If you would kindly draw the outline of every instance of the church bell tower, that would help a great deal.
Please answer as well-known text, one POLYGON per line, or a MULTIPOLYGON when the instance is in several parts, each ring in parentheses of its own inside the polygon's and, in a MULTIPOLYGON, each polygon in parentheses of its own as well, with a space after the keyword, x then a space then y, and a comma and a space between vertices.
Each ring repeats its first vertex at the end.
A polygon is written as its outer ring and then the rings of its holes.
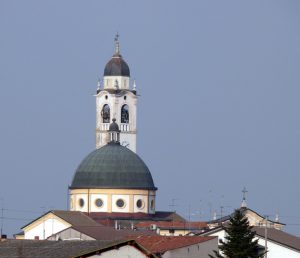
POLYGON ((120 125, 120 144, 135 152, 136 152, 136 128, 137 106, 137 95, 135 82, 130 86, 130 70, 128 64, 125 62, 120 53, 119 35, 117 34, 115 38, 115 53, 106 65, 104 71, 103 80, 103 84, 102 86, 99 79, 96 97, 96 147, 97 149, 107 144, 110 141, 108 132, 110 123, 112 123, 113 119, 120 125))

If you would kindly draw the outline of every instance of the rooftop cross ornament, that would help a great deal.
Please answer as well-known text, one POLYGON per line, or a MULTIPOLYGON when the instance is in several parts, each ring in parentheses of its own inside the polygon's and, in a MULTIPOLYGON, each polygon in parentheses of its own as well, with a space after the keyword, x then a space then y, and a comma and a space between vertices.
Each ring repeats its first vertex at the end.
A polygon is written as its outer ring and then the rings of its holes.
POLYGON ((117 33, 114 40, 115 42, 115 53, 118 54, 120 53, 120 47, 119 38, 119 34, 117 33))
POLYGON ((246 193, 248 192, 245 186, 242 191, 243 193, 243 198, 242 202, 241 207, 246 208, 247 207, 246 200, 246 193))

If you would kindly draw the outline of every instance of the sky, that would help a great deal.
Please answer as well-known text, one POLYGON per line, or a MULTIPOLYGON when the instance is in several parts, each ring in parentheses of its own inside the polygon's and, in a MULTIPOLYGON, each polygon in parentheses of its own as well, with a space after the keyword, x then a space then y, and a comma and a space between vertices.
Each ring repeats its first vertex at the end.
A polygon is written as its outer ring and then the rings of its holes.
POLYGON ((241 204, 243 187, 248 190, 246 196, 248 207, 263 215, 267 215, 273 220, 278 213, 280 221, 286 224, 285 231, 300 236, 300 158, 300 14, 300 2, 296 0, 280 1, 238 1, 197 1, 121 1, 80 1, 76 0, 50 1, 29 0, 21 1, 1 0, 0 5, 0 166, 0 203, 3 214, 2 226, 3 232, 9 235, 19 232, 20 228, 46 211, 53 209, 67 209, 68 189, 75 171, 82 159, 95 148, 95 95, 98 77, 102 78, 104 66, 114 53, 114 35, 120 33, 121 53, 131 69, 131 78, 135 79, 139 95, 137 152, 149 167, 158 190, 157 195, 157 210, 175 210, 187 219, 196 220, 209 220, 215 211, 218 217, 230 213, 241 204))

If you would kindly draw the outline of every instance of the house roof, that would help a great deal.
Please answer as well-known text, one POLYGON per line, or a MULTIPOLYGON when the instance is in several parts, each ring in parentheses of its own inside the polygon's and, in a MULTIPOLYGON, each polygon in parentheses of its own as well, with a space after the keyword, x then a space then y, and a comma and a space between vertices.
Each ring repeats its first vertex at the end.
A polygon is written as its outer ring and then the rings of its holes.
MULTIPOLYGON (((272 228, 268 228, 267 231, 267 235, 268 239, 278 243, 300 251, 300 238, 296 236, 289 234, 283 231, 272 228)), ((263 227, 255 227, 254 226, 253 231, 255 231, 257 235, 263 238, 265 237, 265 228, 263 227)))
POLYGON ((125 241, 94 241, 96 240, 88 241, 51 241, 43 240, 45 241, 35 240, 7 240, 3 241, 0 241, 0 257, 34 257, 53 258, 51 257, 59 258, 63 258, 75 256, 79 255, 83 252, 87 252, 92 251, 96 249, 102 249, 109 246, 114 246, 124 242, 125 241))
POLYGON ((152 225, 155 224, 158 228, 163 229, 200 229, 207 228, 207 223, 205 222, 196 222, 178 221, 159 221, 155 222, 151 221, 143 221, 145 222, 140 222, 135 225, 136 228, 148 228, 152 225))
POLYGON ((157 254, 164 253, 167 251, 176 249, 189 246, 191 245, 198 244, 217 238, 218 237, 214 237, 192 236, 161 236, 158 235, 154 236, 140 236, 134 239, 136 240, 136 241, 150 251, 157 254))
MULTIPOLYGON (((117 230, 111 227, 103 226, 74 226, 73 229, 86 235, 97 240, 117 240, 124 239, 130 237, 134 237, 142 235, 156 235, 156 233, 152 231, 148 230, 138 230, 138 231, 126 229, 117 230)), ((67 229, 66 229, 62 231, 69 230, 67 229)))
MULTIPOLYGON (((213 224, 220 223, 230 220, 231 217, 233 216, 234 212, 230 214, 222 217, 218 219, 214 220, 208 221, 208 224, 213 224)), ((255 211, 251 209, 246 207, 242 207, 242 208, 239 209, 242 210, 245 214, 245 212, 250 211, 254 213, 262 218, 264 217, 262 216, 255 211)), ((268 220, 269 221, 275 224, 285 225, 285 224, 278 221, 268 220)))
POLYGON ((175 212, 163 211, 156 211, 155 214, 137 213, 120 213, 116 212, 112 213, 102 212, 92 212, 87 215, 96 221, 113 220, 126 220, 155 221, 184 221, 186 220, 175 212))
POLYGON ((57 210, 53 210, 46 213, 34 220, 22 227, 22 229, 33 223, 43 217, 51 213, 62 219, 68 223, 74 226, 99 226, 99 223, 98 223, 84 213, 83 213, 79 211, 71 211, 57 210))

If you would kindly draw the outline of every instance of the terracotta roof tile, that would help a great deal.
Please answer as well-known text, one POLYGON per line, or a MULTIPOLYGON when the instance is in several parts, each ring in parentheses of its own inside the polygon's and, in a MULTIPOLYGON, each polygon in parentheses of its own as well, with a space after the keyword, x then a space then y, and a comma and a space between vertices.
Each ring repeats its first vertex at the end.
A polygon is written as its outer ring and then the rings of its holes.
POLYGON ((174 221, 143 221, 145 222, 140 222, 135 225, 136 228, 150 228, 150 226, 154 224, 155 225, 159 228, 164 229, 164 228, 169 229, 189 229, 187 228, 194 229, 201 229, 206 228, 208 227, 206 222, 192 222, 174 221))
POLYGON ((214 237, 192 236, 140 236, 136 238, 134 238, 139 244, 143 246, 150 251, 157 254, 158 253, 163 253, 169 250, 172 250, 192 245, 202 243, 216 238, 218 237, 214 237))

